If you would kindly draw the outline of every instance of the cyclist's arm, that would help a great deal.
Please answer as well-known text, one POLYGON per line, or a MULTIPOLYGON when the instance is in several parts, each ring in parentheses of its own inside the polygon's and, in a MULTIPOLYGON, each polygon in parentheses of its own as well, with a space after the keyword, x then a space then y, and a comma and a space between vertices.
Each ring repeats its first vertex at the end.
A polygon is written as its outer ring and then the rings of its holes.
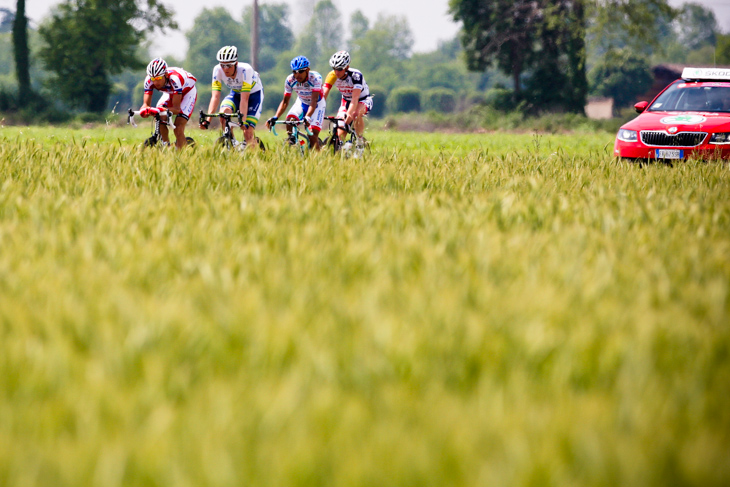
POLYGON ((349 124, 354 121, 356 111, 358 107, 359 100, 360 94, 362 90, 360 89, 354 89, 352 92, 352 96, 351 101, 346 114, 345 122, 349 124))
POLYGON ((323 84, 322 97, 325 101, 326 100, 330 91, 332 87, 336 81, 336 75, 334 71, 330 71, 326 77, 323 84))
POLYGON ((180 105, 183 97, 182 93, 174 93, 171 97, 171 101, 172 101, 170 110, 173 114, 177 115, 181 113, 180 105))
POLYGON ((151 106, 152 98, 152 92, 145 92, 143 96, 143 103, 141 108, 146 108, 151 106))
MULTIPOLYGON (((222 92, 213 90, 211 95, 211 99, 209 104, 208 113, 216 113, 218 107, 220 103, 221 93, 222 92)), ((206 117, 209 122, 212 117, 206 117)))
POLYGON ((319 103, 321 93, 318 91, 312 91, 312 95, 311 102, 305 115, 307 117, 311 117, 314 113, 317 107, 318 101, 319 103))

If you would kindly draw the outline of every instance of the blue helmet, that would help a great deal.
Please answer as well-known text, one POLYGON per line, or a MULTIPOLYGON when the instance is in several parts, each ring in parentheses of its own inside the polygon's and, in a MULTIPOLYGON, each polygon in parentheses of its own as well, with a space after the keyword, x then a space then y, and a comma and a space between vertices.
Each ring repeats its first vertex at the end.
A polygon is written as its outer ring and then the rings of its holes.
POLYGON ((295 71, 308 68, 310 65, 309 60, 304 56, 298 56, 291 60, 290 66, 293 71, 295 71))

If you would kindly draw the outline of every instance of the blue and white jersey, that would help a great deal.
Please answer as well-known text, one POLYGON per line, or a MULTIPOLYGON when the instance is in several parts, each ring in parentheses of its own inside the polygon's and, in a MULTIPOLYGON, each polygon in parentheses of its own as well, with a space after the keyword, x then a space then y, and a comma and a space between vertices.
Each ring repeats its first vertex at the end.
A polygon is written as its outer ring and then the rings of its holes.
POLYGON ((286 78, 284 95, 290 95, 294 92, 296 92, 300 100, 307 105, 312 105, 312 93, 319 93, 319 99, 321 99, 322 85, 322 77, 318 72, 310 70, 308 78, 305 82, 301 83, 297 82, 293 73, 286 78))

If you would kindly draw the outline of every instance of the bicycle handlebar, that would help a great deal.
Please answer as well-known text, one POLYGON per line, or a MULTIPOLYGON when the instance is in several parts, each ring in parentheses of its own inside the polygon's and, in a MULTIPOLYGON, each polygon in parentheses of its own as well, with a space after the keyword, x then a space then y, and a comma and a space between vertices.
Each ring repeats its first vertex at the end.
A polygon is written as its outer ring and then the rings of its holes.
POLYGON ((224 112, 214 113, 206 113, 201 109, 199 113, 200 117, 201 124, 205 117, 219 117, 224 119, 232 125, 241 127, 244 126, 243 114, 241 112, 231 113, 224 112), (238 118, 238 122, 231 120, 234 116, 238 118))
MULTIPOLYGON (((283 121, 277 121, 272 125, 270 129, 275 136, 279 136, 278 135, 275 129, 275 124, 282 124, 292 126, 298 126, 305 122, 302 120, 287 120, 283 121)), ((314 135, 310 130, 308 126, 307 127, 305 123, 305 131, 309 137, 314 135)))
POLYGON ((352 128, 351 124, 346 124, 343 119, 335 116, 327 116, 323 118, 338 127, 337 128, 344 130, 350 134, 354 133, 354 129, 352 128))
MULTIPOLYGON (((169 126, 174 130, 175 126, 171 121, 172 117, 172 113, 168 110, 164 110, 159 112, 154 115, 155 119, 161 120, 159 121, 169 126)), ((141 115, 139 110, 136 111, 129 107, 128 113, 128 117, 127 124, 136 127, 138 126, 134 120, 134 115, 141 115)))

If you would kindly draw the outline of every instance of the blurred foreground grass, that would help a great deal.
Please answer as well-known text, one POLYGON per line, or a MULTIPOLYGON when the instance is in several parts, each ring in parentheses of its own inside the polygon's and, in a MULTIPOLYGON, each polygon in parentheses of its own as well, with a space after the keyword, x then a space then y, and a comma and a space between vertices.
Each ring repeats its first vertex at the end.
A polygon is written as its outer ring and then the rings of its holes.
POLYGON ((71 131, 56 129, 3 129, 0 142, 0 486, 110 486, 605 486, 728 485, 730 478, 730 180, 727 163, 692 163, 641 168, 610 159, 611 134, 577 136, 373 134, 373 152, 364 160, 288 157, 273 149, 260 157, 222 155, 208 148, 215 133, 194 132, 199 148, 181 153, 136 150, 147 130, 71 131))

